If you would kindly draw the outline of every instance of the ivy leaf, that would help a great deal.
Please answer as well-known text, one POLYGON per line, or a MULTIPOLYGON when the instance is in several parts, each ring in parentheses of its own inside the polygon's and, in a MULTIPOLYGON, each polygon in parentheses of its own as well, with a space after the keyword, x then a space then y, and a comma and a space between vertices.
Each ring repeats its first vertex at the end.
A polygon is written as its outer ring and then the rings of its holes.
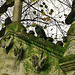
POLYGON ((40 7, 43 7, 43 5, 40 5, 40 7))
POLYGON ((48 27, 45 25, 44 29, 46 29, 48 27))
POLYGON ((51 31, 53 30, 52 28, 51 31))
POLYGON ((64 21, 61 22, 64 24, 64 21))
POLYGON ((52 8, 49 13, 51 16, 54 11, 52 8))
POLYGON ((38 24, 35 23, 31 26, 34 27, 38 25, 38 24))
POLYGON ((47 4, 46 6, 45 4, 45 8, 48 8, 47 4))
POLYGON ((55 11, 52 9, 49 11, 53 13, 55 11))
POLYGON ((46 21, 46 18, 43 18, 43 21, 46 21))
POLYGON ((42 15, 45 15, 45 12, 43 12, 42 15))
POLYGON ((30 27, 30 25, 27 25, 26 28, 30 27))
POLYGON ((45 2, 43 2, 43 5, 45 5, 45 2))
POLYGON ((2 27, 5 27, 4 23, 3 25, 2 23, 2 27))
POLYGON ((48 13, 51 15, 52 15, 52 12, 48 13))
POLYGON ((49 17, 46 18, 48 22, 50 19, 49 17))
POLYGON ((2 14, 4 13, 0 13, 0 17, 2 14))
POLYGON ((64 16, 67 16, 67 14, 64 14, 64 16))
POLYGON ((43 11, 45 10, 41 9, 41 13, 45 12, 43 11))
POLYGON ((36 14, 36 11, 33 11, 34 14, 36 14))
POLYGON ((35 27, 34 23, 32 26, 33 27, 35 27))
POLYGON ((64 14, 65 18, 67 18, 67 14, 64 14))
POLYGON ((36 25, 38 24, 34 23, 35 26, 38 26, 36 25))

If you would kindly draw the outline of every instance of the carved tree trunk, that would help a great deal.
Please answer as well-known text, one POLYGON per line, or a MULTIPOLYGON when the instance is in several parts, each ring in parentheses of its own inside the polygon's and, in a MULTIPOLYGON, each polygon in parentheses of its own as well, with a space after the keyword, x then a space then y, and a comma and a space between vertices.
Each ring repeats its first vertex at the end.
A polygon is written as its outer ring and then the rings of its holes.
POLYGON ((22 5, 22 0, 15 0, 14 6, 13 19, 12 21, 14 22, 19 21, 17 22, 21 22, 21 17, 22 5))

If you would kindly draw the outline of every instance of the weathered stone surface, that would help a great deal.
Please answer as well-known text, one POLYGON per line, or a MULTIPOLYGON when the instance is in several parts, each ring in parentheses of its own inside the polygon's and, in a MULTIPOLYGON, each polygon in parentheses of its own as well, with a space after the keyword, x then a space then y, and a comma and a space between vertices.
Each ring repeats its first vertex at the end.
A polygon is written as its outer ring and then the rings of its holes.
POLYGON ((75 54, 75 21, 74 21, 71 26, 70 29, 69 28, 67 35, 68 33, 67 39, 70 43, 65 53, 64 52, 64 56, 69 55, 75 54))
POLYGON ((34 55, 32 55, 32 63, 33 67, 36 67, 38 64, 38 58, 39 60, 38 56, 34 55))
MULTIPOLYGON (((68 32, 68 37, 67 38, 68 38, 68 40, 70 42, 69 45, 65 53, 64 53, 64 56, 70 56, 70 55, 74 55, 75 54, 75 21, 72 24, 68 32)), ((66 72, 67 75, 75 75, 75 63, 72 64, 72 63, 66 64, 64 66, 65 67, 65 70, 64 71, 66 71, 67 68, 68 72, 66 72), (69 71, 69 70, 72 70, 72 71, 69 71), (69 65, 69 64, 71 64, 69 65), (73 69, 73 70, 72 69, 73 69)), ((63 68, 64 69, 64 68, 63 68)))
POLYGON ((22 0, 15 0, 14 9, 13 16, 13 20, 11 21, 15 22, 17 21, 20 22, 21 21, 21 17, 22 5, 22 0))
MULTIPOLYGON (((6 54, 4 48, 2 48, 0 47, 1 52, 0 53, 0 73, 1 75, 5 73, 5 74, 14 75, 39 75, 37 74, 42 75, 51 75, 49 74, 53 72, 53 66, 55 66, 54 69, 55 69, 55 73, 52 74, 56 75, 60 75, 58 73, 60 69, 60 68, 57 61, 59 60, 57 59, 56 58, 51 56, 44 52, 42 52, 42 49, 32 44, 29 45, 24 41, 16 37, 14 37, 15 39, 15 40, 13 48, 14 46, 18 48, 23 45, 23 48, 25 52, 24 55, 25 55, 22 60, 19 61, 17 58, 18 57, 14 55, 14 48, 11 49, 8 54, 6 54), (33 67, 32 63, 33 61, 32 62, 32 57, 30 57, 34 55, 35 57, 36 59, 37 57, 36 62, 38 62, 37 67, 33 67), (37 71, 36 68, 39 67, 38 69, 41 71, 37 71), (46 56, 48 58, 46 61, 46 56), (57 64, 58 66, 59 67, 56 66, 57 64)), ((63 71, 61 69, 60 74, 64 75, 63 71)))
POLYGON ((75 54, 75 40, 72 40, 69 45, 69 46, 64 55, 65 56, 75 54))
POLYGON ((75 71, 70 71, 66 73, 68 74, 66 75, 75 75, 75 71))

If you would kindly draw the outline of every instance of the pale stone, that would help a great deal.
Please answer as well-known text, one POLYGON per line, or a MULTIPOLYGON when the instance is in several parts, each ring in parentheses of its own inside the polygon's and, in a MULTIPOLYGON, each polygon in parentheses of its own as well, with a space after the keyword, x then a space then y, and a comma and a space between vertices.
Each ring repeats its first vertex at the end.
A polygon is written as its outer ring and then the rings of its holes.
POLYGON ((17 21, 20 22, 21 21, 21 17, 22 9, 22 0, 15 0, 14 9, 13 16, 13 20, 11 21, 15 22, 17 21))

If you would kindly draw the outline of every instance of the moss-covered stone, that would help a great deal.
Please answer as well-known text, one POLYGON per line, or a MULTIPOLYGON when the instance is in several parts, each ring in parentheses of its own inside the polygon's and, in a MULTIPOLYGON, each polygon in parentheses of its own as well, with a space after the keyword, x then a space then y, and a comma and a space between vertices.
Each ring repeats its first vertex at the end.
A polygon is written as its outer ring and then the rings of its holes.
POLYGON ((5 34, 10 31, 12 33, 13 31, 15 35, 16 32, 21 32, 25 30, 25 27, 19 22, 14 22, 10 24, 6 27, 6 29, 5 34))
MULTIPOLYGON (((73 47, 75 44, 73 44, 74 40, 75 39, 69 40, 71 41, 66 42, 66 44, 64 48, 60 46, 57 45, 57 46, 51 42, 47 41, 43 40, 45 39, 40 38, 36 38, 35 36, 27 34, 26 32, 23 32, 23 30, 20 30, 24 27, 20 24, 22 23, 16 22, 14 23, 13 23, 7 26, 6 30, 6 34, 2 37, 1 43, 1 47, 2 45, 3 47, 4 48, 0 47, 1 52, 0 53, 0 57, 1 55, 0 60, 1 60, 0 63, 0 74, 5 73, 9 74, 10 75, 13 73, 15 75, 32 75, 30 74, 35 75, 39 75, 37 74, 42 75, 67 75, 65 74, 67 73, 63 72, 63 68, 60 67, 58 60, 59 58, 61 59, 60 62, 62 59, 64 60, 62 61, 67 63, 67 59, 69 62, 69 59, 71 63, 72 61, 74 58, 75 57, 64 58, 65 57, 61 58, 60 55, 63 56, 63 54, 65 50, 68 51, 70 50, 73 54, 73 51, 75 50, 71 51, 75 48, 73 47), (12 41, 13 43, 12 49, 11 47, 10 50, 8 53, 9 54, 7 54, 3 52, 2 51, 6 50, 7 47, 11 45, 10 44, 12 41), (14 55, 14 50, 16 50, 15 53, 16 51, 16 55, 14 55), (72 49, 71 49, 71 45, 72 47, 72 49), (34 63, 35 61, 35 65, 34 63), (2 60, 3 59, 5 60, 2 60)), ((73 62, 72 66, 74 66, 75 65, 73 62)), ((64 66, 67 68, 68 65, 64 66)), ((69 54, 68 52, 67 54, 69 54)))
POLYGON ((13 2, 15 1, 13 0, 7 0, 6 5, 7 3, 7 5, 12 3, 13 2))
POLYGON ((75 23, 73 23, 68 31, 67 35, 70 36, 75 36, 75 23))
POLYGON ((4 73, 0 74, 3 75, 8 75, 10 74, 4 73))

